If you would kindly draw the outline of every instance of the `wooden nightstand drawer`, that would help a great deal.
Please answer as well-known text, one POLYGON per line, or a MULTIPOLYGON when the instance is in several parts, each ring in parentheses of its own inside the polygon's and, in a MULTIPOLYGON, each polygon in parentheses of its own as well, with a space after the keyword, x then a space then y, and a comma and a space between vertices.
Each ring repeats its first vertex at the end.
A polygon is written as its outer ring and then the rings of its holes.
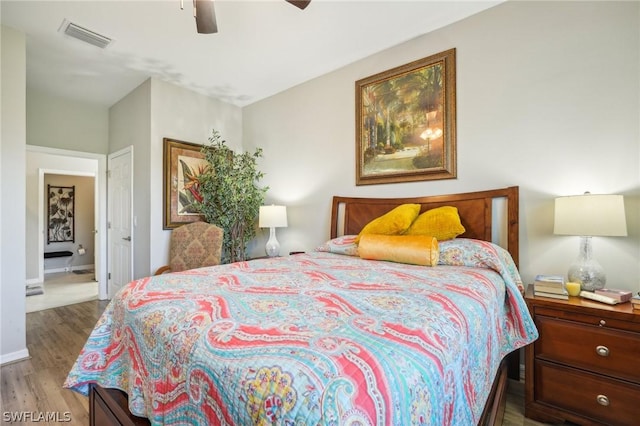
POLYGON ((537 402, 550 405, 573 413, 581 417, 585 417, 593 421, 618 425, 638 425, 638 415, 640 411, 640 385, 634 385, 630 383, 607 378, 577 370, 560 367, 555 364, 542 361, 535 361, 535 381, 540 384, 535 387, 535 398, 537 402))
MULTIPOLYGON (((535 313, 537 315, 545 316, 568 320, 585 324, 585 325, 596 326, 609 329, 615 329, 640 333, 640 316, 633 322, 615 317, 606 309, 623 309, 628 311, 632 311, 630 303, 615 305, 607 305, 597 302, 589 301, 586 299, 581 299, 577 298, 570 298, 569 302, 573 302, 577 299, 584 303, 598 306, 601 309, 595 310, 590 310, 590 313, 586 313, 552 308, 545 306, 536 306, 535 313)), ((569 307, 575 307, 575 305, 569 307)))
POLYGON ((525 348, 525 416, 541 422, 557 424, 567 421, 585 426, 640 424, 640 311, 633 309, 630 303, 609 305, 577 297, 571 297, 567 300, 536 297, 531 284, 527 289, 525 299, 539 332, 539 339, 525 348))
POLYGON ((535 320, 539 333, 545 338, 536 340, 535 345, 536 358, 557 362, 622 379, 640 383, 640 334, 603 328, 544 316, 536 316, 535 320))

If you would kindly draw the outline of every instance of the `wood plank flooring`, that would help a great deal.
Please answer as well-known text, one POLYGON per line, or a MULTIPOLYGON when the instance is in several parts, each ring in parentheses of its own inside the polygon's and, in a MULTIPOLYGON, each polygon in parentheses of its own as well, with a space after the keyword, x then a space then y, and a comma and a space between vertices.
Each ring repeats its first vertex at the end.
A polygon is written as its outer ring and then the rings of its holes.
POLYGON ((6 421, 6 413, 17 415, 29 413, 16 424, 40 424, 57 423, 56 420, 69 420, 59 424, 82 425, 89 425, 87 398, 69 390, 61 388, 63 383, 99 316, 106 306, 107 302, 98 300, 29 313, 26 317, 27 343, 31 359, 4 365, 0 370, 1 382, 2 422, 6 421), (51 422, 39 421, 41 416, 53 416, 51 422))
MULTIPOLYGON (((52 424, 89 425, 87 398, 69 390, 62 388, 62 384, 100 315, 108 302, 95 300, 87 302, 30 313, 26 316, 27 345, 32 358, 3 366, 0 370, 1 398, 1 424, 6 421, 5 415, 23 415, 27 413, 36 420, 43 415, 54 415, 51 422, 37 421, 24 421, 26 417, 15 424, 52 424)), ((543 424, 524 418, 524 388, 522 382, 510 381, 503 426, 538 426, 543 424)))

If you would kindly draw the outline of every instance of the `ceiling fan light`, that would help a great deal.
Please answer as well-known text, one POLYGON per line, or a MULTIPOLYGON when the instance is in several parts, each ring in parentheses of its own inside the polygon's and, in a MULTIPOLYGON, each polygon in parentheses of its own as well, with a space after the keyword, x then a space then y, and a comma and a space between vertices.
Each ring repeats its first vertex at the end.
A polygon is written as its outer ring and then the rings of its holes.
POLYGON ((197 32, 201 34, 210 34, 218 32, 213 1, 214 0, 193 0, 194 13, 194 17, 196 21, 197 32))
POLYGON ((285 0, 289 3, 303 10, 308 6, 311 0, 285 0))

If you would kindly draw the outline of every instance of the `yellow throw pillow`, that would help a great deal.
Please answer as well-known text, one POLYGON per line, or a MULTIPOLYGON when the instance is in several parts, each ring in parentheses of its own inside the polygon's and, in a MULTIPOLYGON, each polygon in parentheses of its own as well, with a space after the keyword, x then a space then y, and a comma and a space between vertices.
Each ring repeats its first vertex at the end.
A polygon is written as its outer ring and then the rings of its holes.
POLYGON ((395 208, 383 215, 371 221, 361 230, 356 239, 356 243, 358 243, 362 235, 369 234, 394 235, 402 234, 407 230, 418 215, 421 207, 419 204, 404 204, 395 208))
POLYGON ((366 234, 362 236, 358 249, 359 256, 364 259, 380 260, 426 266, 434 266, 438 264, 439 256, 439 248, 437 239, 431 236, 384 235, 370 234, 366 234))
POLYGON ((465 228, 461 223, 457 208, 452 206, 444 206, 426 211, 418 216, 405 233, 407 235, 427 235, 435 237, 438 241, 442 241, 452 239, 465 232, 465 228))

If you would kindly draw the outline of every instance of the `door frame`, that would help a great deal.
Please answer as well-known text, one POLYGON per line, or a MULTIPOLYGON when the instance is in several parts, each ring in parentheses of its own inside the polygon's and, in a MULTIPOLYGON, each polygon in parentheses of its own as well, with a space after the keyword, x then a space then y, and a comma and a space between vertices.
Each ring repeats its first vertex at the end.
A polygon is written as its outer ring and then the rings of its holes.
POLYGON ((98 244, 94 247, 95 253, 94 257, 95 275, 99 288, 98 296, 100 300, 108 299, 107 276, 107 182, 106 176, 107 170, 107 155, 37 146, 27 145, 29 151, 68 157, 97 160, 97 173, 93 174, 85 171, 81 172, 71 170, 53 169, 39 169, 38 181, 38 236, 38 249, 39 255, 38 266, 40 283, 44 277, 44 261, 43 257, 44 249, 44 173, 72 175, 94 176, 94 206, 95 216, 94 223, 96 227, 98 244))

